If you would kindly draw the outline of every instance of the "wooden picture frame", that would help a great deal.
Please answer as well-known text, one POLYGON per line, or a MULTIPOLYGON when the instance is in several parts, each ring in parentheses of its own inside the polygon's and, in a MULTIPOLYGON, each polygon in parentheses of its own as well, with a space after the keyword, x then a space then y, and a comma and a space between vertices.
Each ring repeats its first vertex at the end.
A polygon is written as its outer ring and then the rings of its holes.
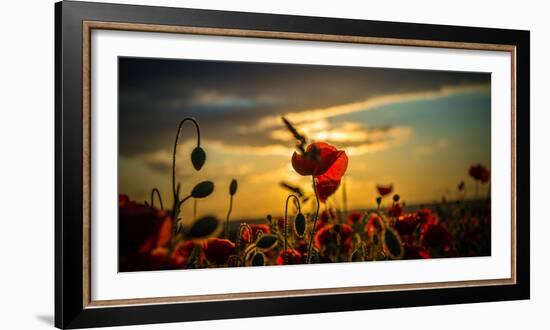
POLYGON ((529 233, 529 179, 530 47, 529 31, 355 20, 156 7, 63 1, 55 5, 56 125, 55 253, 56 257, 55 294, 55 325, 60 328, 72 328, 186 321, 276 315, 314 313, 386 308, 528 299, 530 286, 529 233), (419 284, 387 285, 205 295, 94 301, 91 297, 91 182, 91 87, 91 33, 95 30, 137 31, 143 32, 330 42, 361 44, 497 51, 510 53, 512 61, 510 71, 512 84, 511 121, 512 151, 510 180, 512 189, 510 278, 443 282, 419 284))

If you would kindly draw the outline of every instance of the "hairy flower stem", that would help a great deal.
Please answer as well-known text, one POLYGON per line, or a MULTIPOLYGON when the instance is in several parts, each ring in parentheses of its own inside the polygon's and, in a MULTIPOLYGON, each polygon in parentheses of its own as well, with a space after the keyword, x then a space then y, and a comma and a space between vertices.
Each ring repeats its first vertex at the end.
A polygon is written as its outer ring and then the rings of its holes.
POLYGON ((160 191, 156 187, 151 190, 150 204, 152 208, 153 206, 154 208, 154 198, 155 192, 158 198, 161 210, 164 210, 163 202, 161 196, 160 191))
POLYGON ((288 264, 287 243, 288 229, 287 225, 288 217, 288 205, 290 198, 294 198, 298 206, 298 212, 301 213, 301 209, 300 202, 298 197, 292 194, 287 197, 285 204, 285 208, 284 229, 284 248, 283 252, 284 260, 284 264, 288 264))
MULTIPOLYGON (((182 130, 183 124, 187 121, 191 121, 194 125, 196 129, 197 139, 197 147, 201 146, 200 145, 200 128, 196 120, 190 117, 187 117, 180 121, 174 141, 172 157, 172 186, 174 201, 175 199, 174 205, 179 204, 178 200, 178 194, 176 190, 176 157, 177 147, 180 135, 182 130)), ((175 210, 172 211, 175 212, 175 210)))
MULTIPOLYGON (((172 252, 176 242, 176 236, 178 232, 178 224, 177 220, 178 220, 177 216, 180 208, 183 203, 192 197, 193 196, 189 195, 179 202, 174 204, 174 210, 179 210, 177 211, 172 211, 173 216, 172 221, 173 221, 172 226, 172 235, 170 242, 171 252, 172 252)), ((179 196, 179 187, 178 185, 177 193, 179 196)))
POLYGON ((200 146, 200 128, 196 120, 190 117, 187 117, 180 121, 174 141, 172 157, 172 179, 173 201, 173 208, 171 213, 173 222, 172 229, 173 227, 171 241, 173 246, 177 232, 177 218, 181 204, 191 196, 189 196, 180 202, 179 199, 179 183, 176 187, 176 157, 177 147, 182 129, 183 125, 186 121, 191 121, 194 125, 196 129, 197 139, 197 146, 200 146))
POLYGON ((225 238, 228 239, 229 239, 229 223, 230 215, 232 211, 233 205, 233 195, 230 195, 229 207, 228 212, 226 217, 225 234, 225 238))
POLYGON ((179 209, 183 203, 192 197, 192 195, 189 195, 187 196, 179 202, 178 201, 177 208, 179 209))
POLYGON ((320 203, 316 185, 315 178, 316 177, 312 176, 313 185, 313 189, 315 194, 316 200, 316 211, 314 219, 313 226, 311 230, 310 239, 308 247, 307 258, 307 264, 311 263, 312 254, 313 242, 315 234, 315 228, 319 213, 320 203))

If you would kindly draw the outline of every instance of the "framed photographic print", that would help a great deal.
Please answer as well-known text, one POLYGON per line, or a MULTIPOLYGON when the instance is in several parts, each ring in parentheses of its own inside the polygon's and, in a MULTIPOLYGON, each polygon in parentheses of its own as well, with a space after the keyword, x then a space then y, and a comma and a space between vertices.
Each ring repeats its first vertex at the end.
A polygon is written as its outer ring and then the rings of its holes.
POLYGON ((230 12, 62 1, 56 5, 56 327, 70 328, 153 323, 523 299, 529 299, 529 31, 230 12))

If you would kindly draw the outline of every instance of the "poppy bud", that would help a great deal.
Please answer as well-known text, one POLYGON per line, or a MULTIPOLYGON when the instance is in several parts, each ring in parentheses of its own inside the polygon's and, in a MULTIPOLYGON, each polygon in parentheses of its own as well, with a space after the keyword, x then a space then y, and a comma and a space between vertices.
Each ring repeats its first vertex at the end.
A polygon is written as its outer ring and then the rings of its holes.
POLYGON ((196 185, 193 189, 190 195, 194 198, 204 198, 208 196, 213 192, 214 188, 214 183, 210 181, 203 181, 196 185))
POLYGON ((298 213, 296 217, 294 222, 296 234, 300 237, 301 237, 304 235, 306 227, 306 221, 305 217, 302 213, 298 213))
POLYGON ((204 150, 199 146, 195 147, 197 148, 194 148, 191 154, 191 158, 194 169, 198 171, 201 169, 205 162, 206 158, 206 154, 204 150))
POLYGON ((263 253, 259 252, 258 252, 256 253, 255 253, 252 259, 252 266, 264 266, 265 264, 265 258, 263 253))
POLYGON ((229 192, 231 196, 235 195, 235 194, 237 190, 238 185, 236 179, 232 179, 231 183, 230 184, 229 192))

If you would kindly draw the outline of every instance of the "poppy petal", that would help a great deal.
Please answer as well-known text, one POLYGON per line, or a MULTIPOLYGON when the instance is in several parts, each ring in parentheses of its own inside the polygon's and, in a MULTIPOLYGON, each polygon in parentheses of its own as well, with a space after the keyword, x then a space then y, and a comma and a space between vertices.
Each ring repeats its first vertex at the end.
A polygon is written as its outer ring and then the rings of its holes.
POLYGON ((316 142, 308 146, 307 152, 310 154, 316 154, 313 150, 315 147, 317 150, 318 156, 318 161, 314 161, 314 164, 317 165, 313 172, 315 176, 322 175, 329 171, 334 164, 339 158, 343 151, 339 151, 334 147, 326 143, 322 142, 316 142))
POLYGON ((340 180, 345 173, 347 169, 348 163, 348 157, 344 151, 337 151, 333 153, 335 157, 330 167, 322 174, 319 175, 325 178, 322 179, 337 181, 341 181, 340 180))
POLYGON ((335 191, 339 188, 340 184, 340 180, 334 180, 326 177, 321 176, 321 177, 315 177, 317 192, 320 202, 324 203, 331 195, 335 193, 335 191))
POLYGON ((305 159, 307 158, 303 156, 295 152, 294 152, 292 156, 291 162, 293 167, 296 172, 303 176, 306 176, 313 175, 317 166, 313 160, 305 159))

